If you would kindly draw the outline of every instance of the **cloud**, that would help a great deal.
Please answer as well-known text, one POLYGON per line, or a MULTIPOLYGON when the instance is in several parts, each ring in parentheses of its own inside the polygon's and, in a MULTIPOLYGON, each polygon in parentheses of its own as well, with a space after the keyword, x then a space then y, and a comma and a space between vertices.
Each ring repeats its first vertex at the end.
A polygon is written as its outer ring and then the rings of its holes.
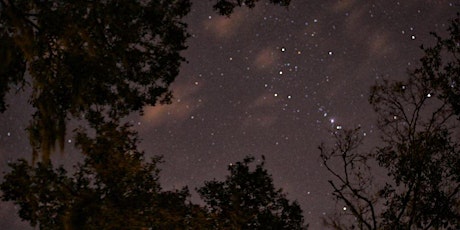
POLYGON ((391 54, 392 47, 387 34, 383 32, 379 32, 381 33, 375 33, 371 38, 369 44, 369 52, 371 56, 381 55, 387 55, 391 54))
POLYGON ((271 106, 275 104, 276 102, 272 94, 265 93, 260 96, 255 100, 254 99, 253 103, 249 106, 253 108, 262 107, 271 106))
POLYGON ((196 98, 196 93, 200 90, 201 86, 200 84, 189 84, 181 83, 183 84, 175 85, 172 87, 174 99, 172 104, 151 106, 144 108, 144 114, 141 119, 147 124, 154 127, 170 122, 177 121, 182 121, 189 118, 194 111, 203 103, 203 99, 196 98))
POLYGON ((250 115, 243 121, 242 125, 247 127, 249 126, 262 127, 267 128, 265 127, 270 127, 275 124, 278 119, 278 114, 272 109, 277 103, 275 99, 272 94, 265 93, 261 95, 252 102, 248 107, 248 111, 250 111, 250 115))
POLYGON ((340 11, 340 12, 348 10, 349 10, 358 2, 355 0, 340 0, 342 1, 338 1, 333 5, 333 9, 336 11, 340 11))
POLYGON ((260 69, 263 69, 273 65, 278 58, 278 55, 270 48, 266 48, 262 50, 256 55, 256 57, 254 63, 255 66, 260 69))
POLYGON ((239 11, 235 11, 232 15, 231 17, 221 16, 215 16, 210 19, 205 21, 204 24, 206 30, 210 30, 214 35, 220 38, 225 37, 230 37, 235 34, 237 30, 242 24, 244 20, 244 14, 239 11))
POLYGON ((278 120, 278 116, 271 114, 264 114, 260 113, 262 114, 257 114, 256 116, 252 116, 247 118, 243 121, 243 126, 253 126, 267 128, 265 127, 270 127, 278 120))

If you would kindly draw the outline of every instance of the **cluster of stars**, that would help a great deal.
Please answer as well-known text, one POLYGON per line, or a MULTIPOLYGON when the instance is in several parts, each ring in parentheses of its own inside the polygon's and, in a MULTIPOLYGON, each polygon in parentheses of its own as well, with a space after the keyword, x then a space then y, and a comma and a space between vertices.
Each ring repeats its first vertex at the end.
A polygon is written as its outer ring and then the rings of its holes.
MULTIPOLYGON (((335 207, 332 202, 325 205, 330 199, 327 181, 318 182, 326 176, 317 162, 316 144, 327 140, 330 131, 334 132, 358 125, 364 127, 361 135, 372 137, 374 128, 368 118, 359 113, 367 107, 366 91, 379 75, 390 78, 402 75, 407 67, 411 68, 417 64, 409 52, 418 52, 418 43, 412 48, 408 46, 424 40, 425 28, 430 31, 436 23, 442 23, 447 20, 436 19, 432 24, 428 18, 433 17, 426 9, 418 10, 420 4, 413 2, 360 3, 341 1, 331 3, 312 1, 305 4, 292 2, 290 10, 271 8, 267 11, 262 3, 245 15, 246 11, 238 8, 230 18, 225 19, 212 13, 208 3, 196 0, 195 9, 188 18, 192 34, 186 56, 190 64, 185 64, 175 84, 184 86, 173 93, 195 89, 194 93, 180 97, 170 106, 184 107, 177 110, 166 110, 167 118, 155 126, 146 121, 142 123, 144 144, 146 149, 160 149, 165 155, 166 164, 176 166, 184 159, 197 164, 185 165, 183 172, 177 172, 177 167, 165 168, 171 184, 181 181, 192 187, 206 179, 212 179, 216 169, 225 169, 227 162, 234 162, 246 154, 266 154, 270 172, 279 177, 286 190, 303 205, 305 212, 319 216, 324 215, 333 209, 349 212, 350 207, 344 206, 335 207), (214 23, 230 31, 223 36, 205 26, 214 23), (370 51, 372 44, 379 45, 374 53, 370 51), (400 71, 394 66, 403 65, 400 71), (302 184, 298 181, 314 181, 302 184), (261 99, 260 104, 255 103, 256 99, 261 99), (407 14, 406 10, 411 10, 412 14, 407 14), (257 126, 257 122, 267 124, 257 126), (319 172, 316 178, 313 172, 319 172)), ((9 127, 3 138, 17 135, 9 127)), ((313 218, 305 220, 317 229, 313 218)), ((432 92, 426 92, 427 99, 435 97, 432 92)), ((398 116, 389 115, 389 119, 397 120, 398 116)), ((404 91, 409 86, 401 86, 404 91)))

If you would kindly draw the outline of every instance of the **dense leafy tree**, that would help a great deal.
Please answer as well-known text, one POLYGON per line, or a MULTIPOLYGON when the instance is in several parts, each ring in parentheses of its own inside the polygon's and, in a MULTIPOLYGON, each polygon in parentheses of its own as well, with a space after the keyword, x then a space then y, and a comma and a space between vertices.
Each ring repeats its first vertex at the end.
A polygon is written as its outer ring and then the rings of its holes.
MULTIPOLYGON (((182 19, 190 10, 190 0, 100 1, 36 1, 24 0, 18 1, 0 0, 0 56, 2 60, 0 67, 0 113, 6 110, 4 97, 13 85, 20 88, 27 82, 33 88, 29 101, 36 110, 28 129, 35 156, 41 153, 44 160, 48 159, 57 142, 63 147, 65 137, 67 120, 71 118, 86 118, 90 112, 103 113, 113 118, 123 117, 133 111, 142 111, 143 106, 170 101, 171 95, 169 87, 178 74, 180 65, 184 60, 180 55, 180 51, 184 50, 187 37, 186 25, 182 19)), ((252 8, 256 1, 218 1, 214 8, 223 14, 230 15, 234 7, 244 4, 252 8)), ((276 4, 287 5, 289 1, 270 1, 276 4)))
POLYGON ((189 194, 187 189, 166 192, 162 191, 158 181, 158 171, 157 164, 161 158, 154 158, 150 161, 144 161, 143 153, 136 150, 137 135, 125 125, 121 126, 113 122, 109 122, 98 126, 96 135, 92 138, 80 131, 77 144, 85 155, 85 161, 75 167, 75 173, 71 176, 61 167, 54 169, 51 163, 37 163, 34 167, 24 160, 9 164, 13 171, 5 176, 5 180, 1 185, 4 201, 12 201, 19 206, 19 214, 22 219, 28 221, 33 226, 37 225, 42 229, 138 229, 150 227, 156 229, 185 229, 197 226, 206 226, 206 212, 199 207, 191 204, 187 200, 189 194))
POLYGON ((330 221, 335 227, 347 229, 351 227, 362 229, 460 229, 460 143, 458 139, 460 125, 458 121, 460 108, 458 103, 460 88, 459 82, 460 64, 459 54, 460 32, 459 28, 460 20, 457 18, 452 21, 449 31, 450 37, 443 39, 436 35, 437 43, 433 48, 423 48, 425 55, 421 60, 421 66, 410 73, 406 80, 398 81, 383 80, 372 88, 370 102, 378 116, 378 124, 382 134, 381 138, 383 145, 371 153, 362 153, 357 150, 361 140, 357 131, 348 131, 336 134, 336 145, 331 149, 320 147, 324 163, 335 179, 330 181, 337 199, 344 202, 356 220, 348 225, 335 220, 330 221), (385 185, 377 189, 373 179, 369 174, 370 160, 374 160, 387 172, 388 180, 385 185), (334 159, 338 160, 342 170, 332 167, 334 159))
MULTIPOLYGON (((179 52, 186 49, 185 42, 188 36, 183 18, 190 10, 190 0, 152 0, 130 1, 113 0, 101 1, 64 1, 60 0, 40 1, 22 0, 18 1, 0 0, 0 97, 0 112, 6 111, 5 97, 12 88, 31 87, 30 103, 35 110, 28 129, 34 157, 41 155, 43 160, 35 164, 22 159, 10 164, 11 172, 7 173, 1 186, 3 201, 13 201, 19 208, 19 214, 22 219, 43 229, 212 229, 209 214, 202 207, 188 203, 189 192, 186 188, 179 191, 162 191, 158 181, 158 157, 146 162, 143 152, 137 150, 138 134, 119 121, 132 112, 141 111, 144 106, 170 102, 172 96, 169 87, 178 74, 180 65, 184 61, 179 52), (62 167, 54 167, 49 157, 57 142, 63 148, 67 121, 74 118, 83 120, 87 129, 81 127, 76 130, 76 146, 84 156, 84 161, 76 165, 72 176, 62 167)), ((270 1, 277 4, 283 1, 270 1)))
POLYGON ((186 48, 184 44, 187 37, 186 25, 181 19, 189 12, 190 4, 189 0, 103 1, 13 1, 1 0, 0 5, 0 56, 3 62, 0 66, 1 97, 0 110, 5 110, 4 97, 11 84, 26 82, 25 72, 31 77, 27 81, 31 86, 33 91, 30 98, 31 105, 36 109, 29 127, 30 139, 36 153, 42 152, 46 160, 58 140, 63 147, 67 119, 72 117, 87 118, 90 113, 98 112, 113 118, 122 117, 133 111, 141 111, 144 105, 155 105, 158 101, 168 102, 171 95, 168 88, 178 74, 180 65, 183 60, 179 52, 186 48))
POLYGON ((281 189, 275 189, 272 179, 264 167, 264 162, 256 165, 254 170, 251 170, 250 165, 255 159, 251 157, 246 157, 242 162, 238 162, 229 166, 230 175, 226 177, 226 181, 216 181, 216 180, 205 182, 204 186, 197 190, 206 203, 213 221, 213 229, 304 229, 303 222, 302 211, 299 205, 295 202, 289 202, 285 197, 281 189))

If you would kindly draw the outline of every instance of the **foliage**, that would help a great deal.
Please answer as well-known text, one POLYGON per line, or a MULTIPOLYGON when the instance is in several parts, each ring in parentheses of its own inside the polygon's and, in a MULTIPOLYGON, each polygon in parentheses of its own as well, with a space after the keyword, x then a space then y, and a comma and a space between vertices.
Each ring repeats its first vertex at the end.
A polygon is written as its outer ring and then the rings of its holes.
POLYGON ((204 186, 197 190, 206 203, 214 222, 214 229, 304 229, 303 222, 302 211, 300 207, 296 202, 290 203, 285 197, 281 189, 275 189, 272 178, 264 168, 264 161, 256 166, 252 171, 249 164, 254 161, 254 157, 246 157, 242 162, 238 162, 229 166, 230 175, 226 177, 225 181, 207 181, 204 186))
MULTIPOLYGON (((227 16, 230 16, 233 12, 236 7, 246 6, 249 8, 253 8, 259 0, 215 0, 216 2, 213 6, 214 10, 218 12, 219 14, 227 16)), ((287 7, 290 4, 291 0, 270 0, 269 2, 273 4, 287 7)))
MULTIPOLYGON (((139 140, 135 131, 119 121, 133 112, 142 112, 144 106, 170 102, 172 95, 169 87, 179 73, 180 64, 185 60, 179 53, 186 48, 185 42, 189 35, 183 17, 187 15, 191 5, 190 0, 152 0, 130 1, 111 0, 99 1, 64 1, 60 0, 40 1, 21 0, 17 1, 0 0, 0 105, 0 112, 6 111, 5 96, 13 87, 18 90, 26 86, 32 88, 29 102, 35 110, 28 128, 30 142, 33 149, 33 164, 23 159, 9 164, 11 171, 6 174, 0 187, 3 201, 12 201, 19 207, 19 216, 32 225, 44 229, 209 229, 214 226, 208 211, 188 201, 189 193, 187 188, 177 191, 162 191, 159 181, 157 164, 162 160, 158 156, 146 162, 143 152, 137 149, 139 140), (71 175, 62 166, 55 168, 49 158, 57 143, 63 148, 67 129, 66 125, 69 119, 80 119, 88 126, 76 128, 76 146, 84 156, 84 161, 76 165, 71 175), (35 159, 41 153, 42 162, 35 163, 35 159)), ((292 223, 302 221, 301 211, 297 204, 290 204, 278 190, 274 195, 280 204, 272 210, 280 210, 282 218, 293 218, 292 223)), ((274 3, 286 4, 290 1, 270 1, 274 3)), ((249 6, 253 7, 249 0, 244 2, 249 6)), ((240 2, 231 8, 244 5, 240 2)), ((232 11, 225 10, 227 17, 232 11)))
POLYGON ((1 36, 0 49, 0 60, 3 60, 0 63, 0 112, 4 112, 7 107, 4 100, 6 93, 10 90, 11 85, 24 86, 24 81, 23 77, 26 63, 22 59, 20 50, 16 49, 11 49, 11 47, 14 47, 13 40, 4 36, 1 36))
POLYGON ((421 58, 422 67, 415 70, 413 74, 417 75, 417 77, 424 79, 436 92, 436 96, 447 103, 451 108, 456 116, 460 116, 460 64, 460 48, 459 44, 460 40, 460 14, 457 14, 456 18, 452 20, 449 28, 447 38, 443 38, 435 33, 431 34, 438 40, 435 46, 427 48, 422 47, 425 53, 425 56, 421 58))
POLYGON ((103 1, 11 1, 1 0, 0 5, 0 57, 4 58, 0 67, 0 110, 5 111, 4 97, 11 84, 25 82, 25 73, 29 74, 32 91, 29 101, 36 110, 28 129, 35 154, 42 152, 46 161, 57 140, 63 148, 67 119, 72 118, 87 118, 90 113, 101 113, 113 118, 120 118, 134 111, 141 111, 144 105, 154 105, 158 102, 169 102, 171 94, 168 88, 178 74, 181 62, 185 60, 178 53, 186 48, 184 44, 187 37, 186 25, 181 19, 189 12, 190 4, 189 0, 103 1))
MULTIPOLYGON (((453 20, 449 29, 450 37, 443 39, 436 35, 437 43, 433 48, 423 48, 425 55, 421 60, 421 66, 410 73, 407 79, 402 81, 394 81, 384 80, 373 87, 369 101, 378 115, 378 124, 382 134, 383 147, 378 147, 374 153, 369 154, 357 152, 356 132, 345 133, 337 138, 337 142, 332 151, 321 148, 324 164, 328 166, 332 156, 343 156, 342 164, 344 170, 340 172, 333 167, 326 167, 337 180, 331 182, 335 197, 346 204, 358 222, 350 225, 363 229, 460 229, 460 144, 458 140, 460 111, 458 100, 460 89, 458 84, 460 67, 459 63, 460 21, 458 17, 453 20), (388 181, 382 188, 370 190, 376 185, 370 176, 363 181, 361 175, 366 175, 365 171, 369 166, 367 159, 373 159, 388 172, 388 181)), ((350 228, 342 223, 333 220, 331 224, 338 228, 350 228)))
POLYGON ((272 179, 264 168, 264 161, 251 170, 249 165, 255 158, 246 157, 243 161, 229 167, 230 173, 225 182, 210 181, 197 191, 208 205, 205 209, 188 201, 189 193, 186 187, 178 191, 162 191, 158 181, 158 171, 157 164, 162 160, 157 157, 148 162, 143 159, 143 153, 136 150, 137 135, 126 125, 121 126, 116 123, 108 122, 97 127, 95 137, 91 137, 80 131, 77 144, 85 155, 84 162, 76 166, 72 176, 62 167, 54 168, 52 164, 39 162, 35 165, 31 165, 23 159, 11 164, 12 172, 6 174, 4 182, 0 185, 3 201, 13 201, 19 208, 19 214, 22 219, 41 229, 139 229, 147 228, 160 229, 304 229, 302 211, 296 202, 289 202, 280 189, 275 189, 272 179))
POLYGON ((157 229, 184 229, 200 224, 205 224, 205 212, 200 207, 190 204, 187 200, 189 193, 186 188, 179 191, 162 192, 159 184, 157 163, 162 159, 157 157, 148 162, 144 160, 143 153, 136 150, 137 136, 127 125, 121 125, 114 123, 106 123, 98 127, 96 135, 92 138, 80 132, 77 144, 85 155, 85 161, 75 167, 75 173, 71 176, 61 167, 54 169, 52 164, 39 162, 36 166, 31 166, 27 161, 23 160, 10 164, 12 171, 5 176, 5 180, 1 185, 3 201, 12 201, 19 206, 19 214, 22 219, 30 222, 33 227, 37 225, 42 229, 139 229, 149 227, 157 229))
MULTIPOLYGON (((72 118, 87 119, 90 113, 100 113, 113 118, 121 118, 135 111, 141 111, 145 105, 154 105, 158 103, 169 103, 172 96, 169 87, 178 75, 180 66, 184 59, 179 53, 186 48, 185 42, 189 35, 186 31, 187 27, 182 18, 190 12, 191 0, 154 0, 132 1, 109 0, 105 1, 34 1, 26 0, 16 1, 0 0, 0 57, 2 61, 0 65, 0 112, 6 111, 5 96, 14 85, 19 89, 27 83, 33 88, 29 101, 35 111, 28 127, 30 141, 33 147, 34 158, 41 154, 44 161, 48 161, 50 153, 54 150, 56 143, 63 149, 65 137, 67 120, 72 118)), ((234 1, 219 0, 213 7, 220 13, 229 16, 235 7, 245 5, 252 8, 257 0, 234 1)), ((290 0, 270 0, 271 3, 287 6, 290 0)))
POLYGON ((3 192, 2 201, 14 200, 14 203, 20 207, 18 212, 21 219, 29 221, 32 226, 36 226, 39 222, 41 227, 49 227, 53 230, 53 226, 63 226, 65 212, 69 203, 68 197, 73 193, 73 182, 66 175, 67 172, 62 168, 52 169, 49 164, 38 163, 35 167, 30 166, 26 160, 20 160, 17 162, 9 164, 13 171, 4 177, 4 181, 1 186, 3 192))

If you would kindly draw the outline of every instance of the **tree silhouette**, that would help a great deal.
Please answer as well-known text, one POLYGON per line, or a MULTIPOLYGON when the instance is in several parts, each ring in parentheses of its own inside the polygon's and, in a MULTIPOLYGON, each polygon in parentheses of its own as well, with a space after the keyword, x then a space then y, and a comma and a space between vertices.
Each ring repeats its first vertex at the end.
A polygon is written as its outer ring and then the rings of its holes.
POLYGON ((345 131, 335 133, 336 143, 332 150, 322 145, 320 149, 324 164, 334 177, 330 182, 334 190, 334 196, 340 201, 344 202, 351 215, 357 220, 350 223, 344 223, 339 220, 331 220, 330 224, 339 229, 348 229, 354 227, 361 229, 460 229, 460 144, 458 140, 459 130, 459 107, 458 100, 460 89, 458 84, 460 65, 458 42, 460 42, 459 17, 451 21, 448 38, 444 39, 434 34, 438 42, 433 48, 422 48, 426 54, 421 60, 421 66, 410 73, 406 80, 400 81, 383 80, 372 88, 370 102, 378 116, 378 125, 382 134, 381 138, 383 145, 371 153, 363 153, 357 150, 361 140, 359 131, 345 131), (387 171, 388 179, 384 186, 377 189, 369 169, 374 160, 387 171), (333 166, 334 159, 338 159, 341 171, 333 166))
MULTIPOLYGON (((189 12, 191 4, 189 0, 166 1, 162 0, 130 1, 120 1, 116 0, 75 2, 58 0, 48 1, 16 1, 0 0, 0 56, 2 60, 0 67, 0 113, 6 110, 4 99, 11 87, 15 85, 19 88, 30 84, 32 91, 29 102, 36 109, 28 129, 34 155, 41 153, 43 160, 47 161, 57 142, 63 149, 67 120, 73 118, 86 119, 90 113, 102 113, 112 118, 124 117, 131 112, 142 111, 143 106, 170 102, 171 94, 169 87, 179 73, 179 68, 184 59, 179 52, 186 49, 185 42, 189 35, 186 30, 187 26, 182 19, 189 12)), ((222 14, 230 15, 234 8, 244 4, 252 8, 256 1, 218 1, 214 8, 222 14)), ((275 4, 287 5, 289 1, 270 1, 275 4)))
POLYGON ((22 219, 28 221, 33 226, 37 225, 42 229, 140 229, 144 228, 165 229, 185 229, 189 227, 206 225, 205 216, 206 212, 201 208, 188 202, 189 193, 186 188, 179 191, 163 192, 157 178, 159 172, 157 165, 161 160, 158 156, 150 161, 145 161, 143 152, 137 150, 138 135, 129 129, 129 125, 122 125, 112 122, 97 126, 95 137, 90 137, 82 131, 78 133, 77 144, 85 156, 84 162, 75 166, 75 173, 70 176, 65 169, 61 167, 54 169, 51 163, 38 163, 34 167, 24 160, 9 164, 13 171, 5 176, 5 180, 1 185, 3 201, 12 201, 19 206, 19 214, 22 219))
POLYGON ((4 97, 11 84, 26 82, 25 73, 32 79, 26 81, 31 85, 33 91, 29 100, 36 110, 28 128, 35 155, 41 152, 45 161, 57 142, 63 147, 67 119, 72 118, 88 118, 91 113, 100 113, 112 118, 120 118, 134 111, 141 111, 144 105, 154 105, 158 102, 169 102, 171 95, 169 86, 178 74, 180 65, 184 61, 179 52, 185 49, 185 41, 188 36, 186 25, 181 19, 189 12, 190 4, 189 0, 165 1, 119 1, 115 0, 105 1, 11 1, 1 0, 0 5, 0 56, 4 58, 0 67, 1 97, 0 110, 5 110, 4 97))
POLYGON ((358 151, 358 147, 362 144, 362 136, 358 129, 352 130, 344 130, 333 132, 333 137, 336 141, 332 149, 323 144, 319 147, 323 164, 333 177, 329 182, 333 189, 332 195, 339 201, 344 203, 346 212, 337 213, 336 215, 326 220, 326 224, 336 229, 378 229, 379 214, 376 209, 379 204, 378 194, 375 190, 374 179, 372 176, 371 163, 375 155, 368 153, 363 153, 358 151), (345 218, 343 218, 351 215, 353 217, 351 221, 345 218))
POLYGON ((3 201, 13 201, 18 207, 19 216, 32 225, 44 229, 211 229, 209 213, 203 208, 188 201, 189 193, 186 187, 177 191, 163 191, 158 181, 158 156, 146 162, 143 152, 137 149, 139 139, 130 126, 120 121, 131 112, 142 112, 144 106, 170 102, 172 95, 169 87, 179 73, 180 64, 185 60, 179 53, 186 48, 185 41, 189 37, 183 17, 188 14, 191 5, 189 0, 101 1, 18 1, 0 0, 0 108, 0 112, 6 111, 5 97, 12 88, 22 89, 29 86, 33 90, 28 101, 35 110, 28 128, 30 142, 33 148, 33 164, 21 159, 10 164, 11 172, 7 173, 1 186, 3 201), (74 174, 69 174, 62 166, 54 167, 49 157, 57 142, 63 148, 67 128, 66 123, 71 119, 77 119, 86 124, 75 130, 76 146, 84 156, 83 162, 75 165, 74 174), (35 159, 39 154, 43 159, 36 164, 35 159))
POLYGON ((246 157, 242 162, 238 162, 229 166, 230 175, 226 177, 225 181, 207 181, 204 186, 197 190, 200 195, 205 201, 210 212, 210 216, 213 217, 213 229, 304 229, 303 222, 302 211, 300 207, 296 202, 290 203, 285 197, 281 189, 275 189, 272 178, 264 168, 264 161, 255 166, 255 170, 251 170, 250 165, 255 159, 252 157, 246 157))

